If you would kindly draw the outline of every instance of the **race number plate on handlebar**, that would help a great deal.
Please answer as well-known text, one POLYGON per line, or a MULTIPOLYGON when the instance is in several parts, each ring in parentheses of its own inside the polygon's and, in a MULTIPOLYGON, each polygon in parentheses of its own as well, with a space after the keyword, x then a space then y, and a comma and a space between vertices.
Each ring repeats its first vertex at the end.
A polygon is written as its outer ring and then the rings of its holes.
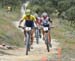
POLYGON ((26 27, 25 29, 26 31, 30 31, 31 29, 31 27, 26 27))
POLYGON ((44 31, 48 31, 48 27, 44 27, 44 29, 43 27, 44 31))

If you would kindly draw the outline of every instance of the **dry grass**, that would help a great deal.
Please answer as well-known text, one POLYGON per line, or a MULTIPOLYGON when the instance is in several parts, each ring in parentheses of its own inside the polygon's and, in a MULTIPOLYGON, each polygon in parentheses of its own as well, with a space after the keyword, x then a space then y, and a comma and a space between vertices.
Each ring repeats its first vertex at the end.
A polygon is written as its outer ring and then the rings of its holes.
MULTIPOLYGON (((53 19, 55 27, 56 28, 52 29, 51 33, 52 31, 52 37, 56 39, 60 42, 62 49, 62 58, 63 60, 68 61, 68 59, 74 57, 75 59, 75 53, 74 55, 75 49, 74 45, 75 47, 75 36, 74 29, 72 27, 65 25, 67 24, 61 23, 60 22, 61 19, 55 18, 57 19, 53 19), (67 60, 65 60, 66 58, 63 57, 68 57, 67 60)), ((62 19, 62 21, 63 21, 63 20, 62 19)))
POLYGON ((5 12, 7 11, 1 10, 0 11, 0 44, 5 43, 7 44, 19 46, 23 46, 23 34, 17 29, 16 28, 12 23, 12 21, 17 20, 18 20, 18 18, 19 14, 16 13, 15 15, 15 12, 13 13, 14 12, 10 13, 5 12), (20 42, 21 42, 21 43, 20 44, 20 42))

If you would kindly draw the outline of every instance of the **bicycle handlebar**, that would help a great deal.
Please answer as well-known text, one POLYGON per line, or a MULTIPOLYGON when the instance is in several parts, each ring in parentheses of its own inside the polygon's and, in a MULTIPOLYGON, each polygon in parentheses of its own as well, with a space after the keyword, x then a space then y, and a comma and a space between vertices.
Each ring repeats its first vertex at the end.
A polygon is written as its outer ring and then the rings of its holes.
POLYGON ((17 26, 20 28, 25 29, 25 27, 21 26, 17 26))

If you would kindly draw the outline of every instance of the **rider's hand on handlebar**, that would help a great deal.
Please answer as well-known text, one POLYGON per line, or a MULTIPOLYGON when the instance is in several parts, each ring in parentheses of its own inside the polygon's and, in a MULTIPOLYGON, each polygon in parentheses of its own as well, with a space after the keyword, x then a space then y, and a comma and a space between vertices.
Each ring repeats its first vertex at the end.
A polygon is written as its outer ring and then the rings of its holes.
POLYGON ((19 25, 18 27, 24 29, 26 28, 24 27, 19 25))
POLYGON ((21 28, 20 24, 18 27, 21 28))

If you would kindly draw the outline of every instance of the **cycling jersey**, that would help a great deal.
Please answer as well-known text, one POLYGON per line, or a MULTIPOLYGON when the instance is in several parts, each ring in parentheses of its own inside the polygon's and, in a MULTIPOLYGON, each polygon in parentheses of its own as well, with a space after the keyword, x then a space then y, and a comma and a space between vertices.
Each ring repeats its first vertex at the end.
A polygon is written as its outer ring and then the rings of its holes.
POLYGON ((44 25, 48 25, 49 23, 49 17, 45 17, 47 18, 41 18, 43 26, 44 25))
POLYGON ((50 17, 42 18, 44 17, 41 18, 43 27, 48 27, 49 31, 50 29, 50 22, 52 22, 50 19, 50 17))
POLYGON ((24 20, 25 20, 25 26, 30 27, 32 27, 33 29, 34 25, 34 21, 36 21, 36 18, 32 15, 29 16, 25 15, 21 18, 24 20))
POLYGON ((42 18, 38 17, 36 19, 36 24, 41 25, 42 20, 40 19, 42 18))
POLYGON ((23 20, 28 21, 36 21, 36 18, 32 15, 29 16, 25 15, 22 17, 23 20))

